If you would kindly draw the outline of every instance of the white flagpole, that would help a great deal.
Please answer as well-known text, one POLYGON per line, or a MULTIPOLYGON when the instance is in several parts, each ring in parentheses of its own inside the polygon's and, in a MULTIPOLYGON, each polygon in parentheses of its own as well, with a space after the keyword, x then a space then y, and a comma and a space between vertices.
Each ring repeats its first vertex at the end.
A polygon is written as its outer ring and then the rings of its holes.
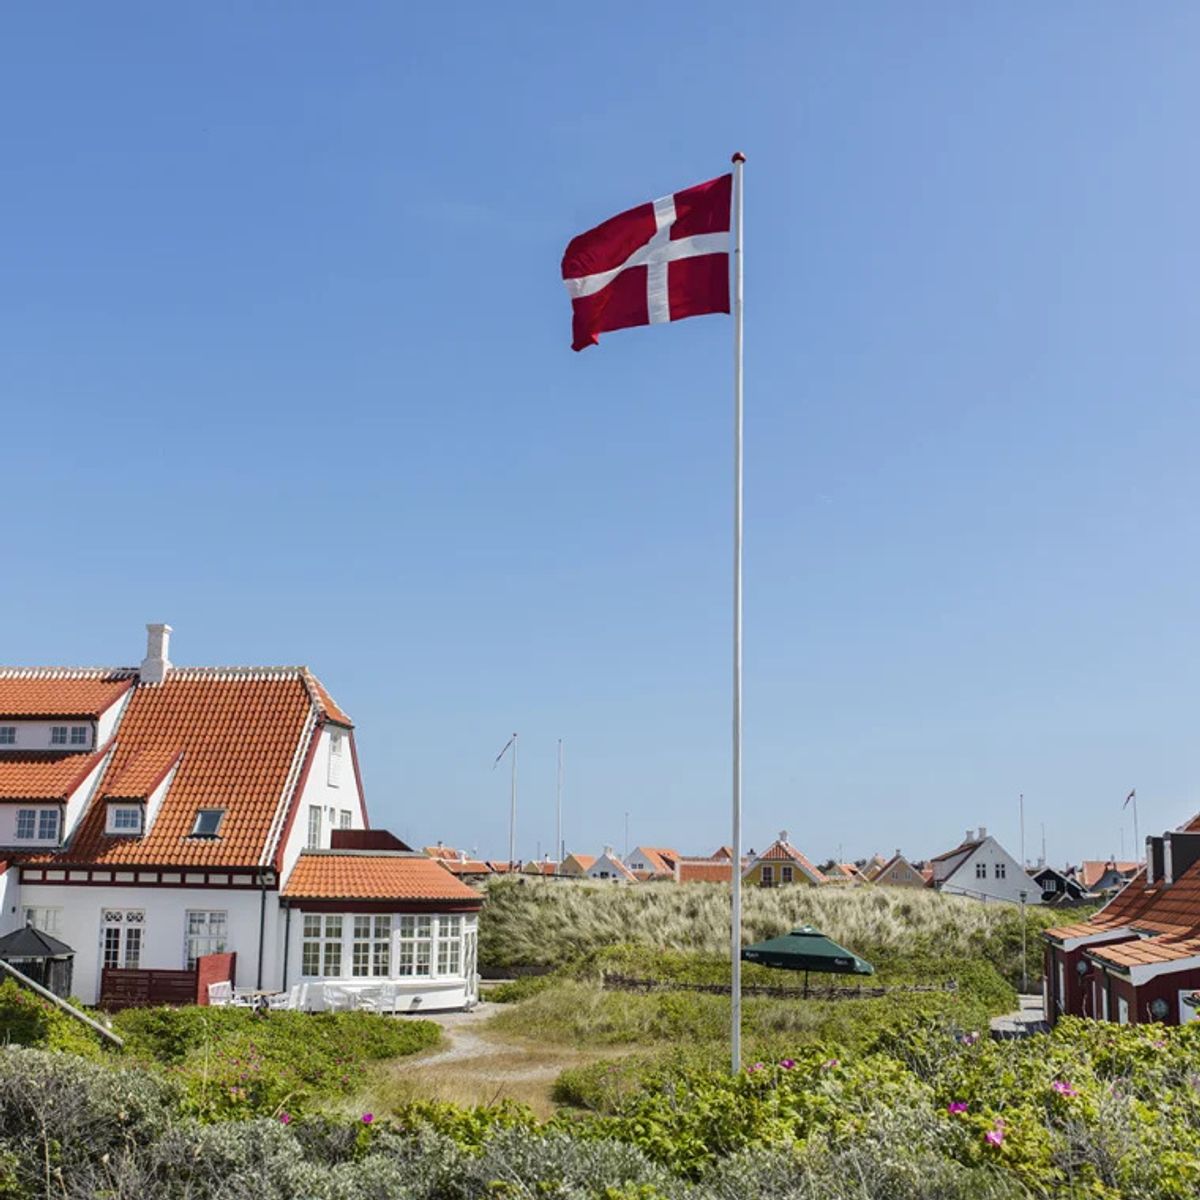
POLYGON ((515 869, 515 836, 517 805, 517 732, 513 733, 511 744, 512 751, 511 770, 510 832, 509 843, 509 869, 510 875, 515 869))
POLYGON ((558 743, 558 753, 556 799, 556 833, 555 852, 554 856, 557 861, 556 873, 560 873, 563 855, 562 848, 562 800, 563 778, 563 739, 559 738, 558 743))
POLYGON ((743 170, 745 156, 739 152, 733 155, 732 208, 734 243, 733 259, 734 375, 734 565, 733 609, 732 800, 731 929, 731 1049, 732 1070, 735 1075, 741 1071, 741 919, 742 895, 741 863, 742 773, 742 631, 743 607, 742 562, 743 510, 743 170))

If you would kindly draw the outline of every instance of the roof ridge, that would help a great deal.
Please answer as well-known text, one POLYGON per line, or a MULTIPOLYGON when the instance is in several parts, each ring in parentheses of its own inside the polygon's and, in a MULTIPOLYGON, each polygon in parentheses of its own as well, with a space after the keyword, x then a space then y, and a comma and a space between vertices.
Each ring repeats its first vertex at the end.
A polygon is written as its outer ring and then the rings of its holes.
POLYGON ((62 667, 32 666, 28 667, 0 666, 0 679, 122 679, 138 676, 138 667, 62 667))

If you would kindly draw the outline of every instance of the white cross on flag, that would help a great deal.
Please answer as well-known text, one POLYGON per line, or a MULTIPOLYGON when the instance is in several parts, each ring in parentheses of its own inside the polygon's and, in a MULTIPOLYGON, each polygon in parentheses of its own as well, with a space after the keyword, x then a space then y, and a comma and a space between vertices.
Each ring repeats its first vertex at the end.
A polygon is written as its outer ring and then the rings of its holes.
POLYGON ((577 351, 598 343, 600 333, 640 325, 663 323, 703 314, 729 312, 729 237, 732 175, 727 175, 633 208, 572 239, 562 260, 562 275, 573 305, 573 349, 577 351))

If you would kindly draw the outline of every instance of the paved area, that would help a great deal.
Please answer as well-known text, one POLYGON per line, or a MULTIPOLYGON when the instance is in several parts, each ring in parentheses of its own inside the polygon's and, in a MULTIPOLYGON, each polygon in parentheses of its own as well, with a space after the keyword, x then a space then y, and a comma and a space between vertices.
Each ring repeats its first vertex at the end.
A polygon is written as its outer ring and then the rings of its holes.
POLYGON ((992 1038, 999 1039, 1021 1038, 1048 1031, 1049 1027, 1043 1018, 1043 999, 1041 994, 1019 995, 1019 1009, 1015 1012, 992 1018, 990 1025, 992 1038))

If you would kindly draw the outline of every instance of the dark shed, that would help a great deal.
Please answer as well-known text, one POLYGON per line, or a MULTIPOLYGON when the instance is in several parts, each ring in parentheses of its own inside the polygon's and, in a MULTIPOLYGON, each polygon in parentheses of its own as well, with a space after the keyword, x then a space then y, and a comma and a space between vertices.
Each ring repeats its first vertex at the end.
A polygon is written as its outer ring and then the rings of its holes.
POLYGON ((62 998, 69 997, 72 983, 74 950, 51 935, 28 925, 0 938, 0 959, 8 963, 25 976, 62 998))

